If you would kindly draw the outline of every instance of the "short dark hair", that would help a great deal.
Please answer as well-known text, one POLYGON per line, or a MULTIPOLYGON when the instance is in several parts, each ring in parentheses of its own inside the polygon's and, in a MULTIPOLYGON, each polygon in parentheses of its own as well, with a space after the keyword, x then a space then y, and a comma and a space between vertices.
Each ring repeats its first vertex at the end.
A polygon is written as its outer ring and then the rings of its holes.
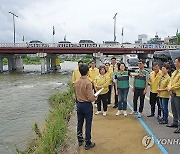
POLYGON ((158 62, 153 62, 153 67, 157 65, 160 66, 158 62))
POLYGON ((145 64, 145 60, 141 59, 137 62, 143 62, 141 63, 145 64))
POLYGON ((180 56, 179 56, 177 57, 176 58, 180 63, 180 56))
POLYGON ((83 76, 87 75, 87 74, 89 70, 89 68, 87 64, 83 64, 79 66, 79 70, 82 77, 83 76))
POLYGON ((161 67, 164 67, 168 70, 170 71, 171 70, 171 66, 167 63, 166 63, 161 67))
POLYGON ((105 65, 107 65, 107 63, 110 67, 110 63, 106 62, 105 65))
POLYGON ((99 74, 102 68, 103 69, 104 69, 106 74, 106 72, 107 72, 105 68, 105 66, 100 66, 99 69, 99 74))
POLYGON ((95 60, 91 60, 90 63, 92 63, 92 62, 96 63, 96 61, 95 60))
POLYGON ((125 70, 126 70, 126 66, 124 62, 121 62, 117 64, 118 68, 119 71, 120 69, 121 64, 123 64, 125 66, 125 70))
POLYGON ((113 57, 110 59, 113 60, 113 59, 116 60, 116 59, 117 58, 113 57))
POLYGON ((81 61, 80 59, 78 62, 79 65, 79 63, 83 63, 82 59, 81 61))

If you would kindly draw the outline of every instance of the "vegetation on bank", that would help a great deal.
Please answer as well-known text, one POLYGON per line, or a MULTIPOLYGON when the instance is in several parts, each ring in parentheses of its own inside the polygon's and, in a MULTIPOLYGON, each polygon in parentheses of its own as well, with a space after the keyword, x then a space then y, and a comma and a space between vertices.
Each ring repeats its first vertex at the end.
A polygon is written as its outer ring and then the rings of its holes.
MULTIPOLYGON (((39 65, 40 63, 40 57, 36 57, 26 56, 22 56, 23 61, 23 65, 24 64, 28 65, 26 64, 33 65, 31 64, 35 65, 39 65)), ((7 58, 3 58, 3 65, 8 65, 8 59, 7 58)))
POLYGON ((78 58, 74 57, 70 58, 67 57, 62 59, 62 61, 70 61, 79 62, 77 61, 81 60, 85 63, 89 65, 91 60, 93 60, 93 56, 92 55, 88 55, 88 54, 82 57, 83 58, 78 58))
POLYGON ((40 57, 36 56, 34 57, 28 56, 24 56, 22 57, 23 61, 23 65, 24 64, 28 65, 27 64, 33 65, 31 64, 35 65, 39 65, 40 63, 40 57))
POLYGON ((37 136, 34 138, 32 143, 28 145, 27 149, 23 152, 17 149, 17 152, 23 154, 29 153, 38 154, 52 154, 57 153, 60 149, 65 138, 66 138, 67 128, 67 124, 70 118, 75 105, 74 101, 73 92, 73 87, 71 83, 67 92, 63 92, 61 93, 59 92, 53 95, 49 98, 49 102, 52 107, 52 108, 45 122, 45 124, 43 132, 40 132, 40 131, 37 124, 35 123, 33 130, 34 130, 37 136))
POLYGON ((8 59, 7 58, 3 58, 3 65, 7 65, 8 63, 8 59))
MULTIPOLYGON (((36 56, 32 57, 27 55, 26 56, 22 56, 23 62, 23 64, 30 65, 39 65, 40 63, 40 57, 36 56)), ((88 65, 93 58, 92 55, 86 55, 82 58, 74 58, 76 57, 68 58, 69 57, 63 58, 62 57, 61 62, 68 61, 78 62, 79 60, 83 60, 85 64, 86 62, 88 65)), ((3 58, 3 65, 7 65, 8 64, 8 60, 7 58, 3 58)))

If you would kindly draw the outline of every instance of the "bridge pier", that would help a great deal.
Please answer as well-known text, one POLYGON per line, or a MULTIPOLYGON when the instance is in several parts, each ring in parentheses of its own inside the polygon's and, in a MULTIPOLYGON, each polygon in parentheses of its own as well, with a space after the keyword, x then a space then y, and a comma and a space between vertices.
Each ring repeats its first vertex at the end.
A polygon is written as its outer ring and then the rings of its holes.
POLYGON ((97 53, 93 53, 93 56, 96 62, 96 67, 98 68, 101 64, 101 58, 103 55, 104 54, 99 52, 97 53))
POLYGON ((41 57, 40 59, 41 63, 41 74, 45 74, 45 57, 41 57))
POLYGON ((8 61, 8 70, 9 72, 13 71, 13 57, 11 56, 12 57, 9 56, 7 57, 8 61))
POLYGON ((23 70, 24 69, 23 65, 23 61, 21 57, 22 56, 16 55, 15 59, 14 57, 13 60, 13 70, 19 71, 18 72, 23 70))
POLYGON ((51 61, 50 57, 46 57, 46 68, 47 72, 50 72, 50 62, 51 64, 50 59, 51 61))
POLYGON ((7 56, 8 62, 8 70, 9 72, 14 71, 20 72, 21 71, 24 69, 23 65, 23 61, 20 55, 5 55, 6 58, 7 56))
POLYGON ((127 63, 127 55, 125 54, 123 54, 123 61, 126 65, 127 63))
POLYGON ((61 69, 60 64, 60 59, 58 55, 52 55, 51 60, 51 69, 53 70, 57 70, 61 69))
POLYGON ((0 73, 4 72, 3 71, 3 57, 0 57, 0 73))
POLYGON ((153 54, 149 54, 149 68, 152 68, 153 64, 153 54))

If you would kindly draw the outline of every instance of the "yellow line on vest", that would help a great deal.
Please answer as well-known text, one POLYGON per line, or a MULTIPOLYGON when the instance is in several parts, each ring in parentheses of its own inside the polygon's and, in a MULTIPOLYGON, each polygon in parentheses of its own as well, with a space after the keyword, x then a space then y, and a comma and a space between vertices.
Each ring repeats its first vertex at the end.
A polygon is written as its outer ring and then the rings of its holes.
MULTIPOLYGON (((169 111, 169 117, 170 115, 173 119, 173 114, 170 112, 169 111)), ((151 99, 147 96, 144 97, 149 101, 151 99)), ((132 88, 133 88, 131 84, 130 86, 132 88)))

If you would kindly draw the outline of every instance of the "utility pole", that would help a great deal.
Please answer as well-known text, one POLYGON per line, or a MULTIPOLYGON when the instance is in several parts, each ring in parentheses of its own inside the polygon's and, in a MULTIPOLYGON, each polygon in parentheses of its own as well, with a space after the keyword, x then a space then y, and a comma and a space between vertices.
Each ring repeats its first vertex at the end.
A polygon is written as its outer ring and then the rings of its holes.
POLYGON ((18 17, 16 14, 15 14, 11 12, 8 12, 13 15, 13 21, 14 33, 14 45, 15 43, 15 17, 19 18, 18 17))
POLYGON ((116 13, 113 18, 114 20, 114 41, 116 41, 116 19, 117 13, 116 13))

